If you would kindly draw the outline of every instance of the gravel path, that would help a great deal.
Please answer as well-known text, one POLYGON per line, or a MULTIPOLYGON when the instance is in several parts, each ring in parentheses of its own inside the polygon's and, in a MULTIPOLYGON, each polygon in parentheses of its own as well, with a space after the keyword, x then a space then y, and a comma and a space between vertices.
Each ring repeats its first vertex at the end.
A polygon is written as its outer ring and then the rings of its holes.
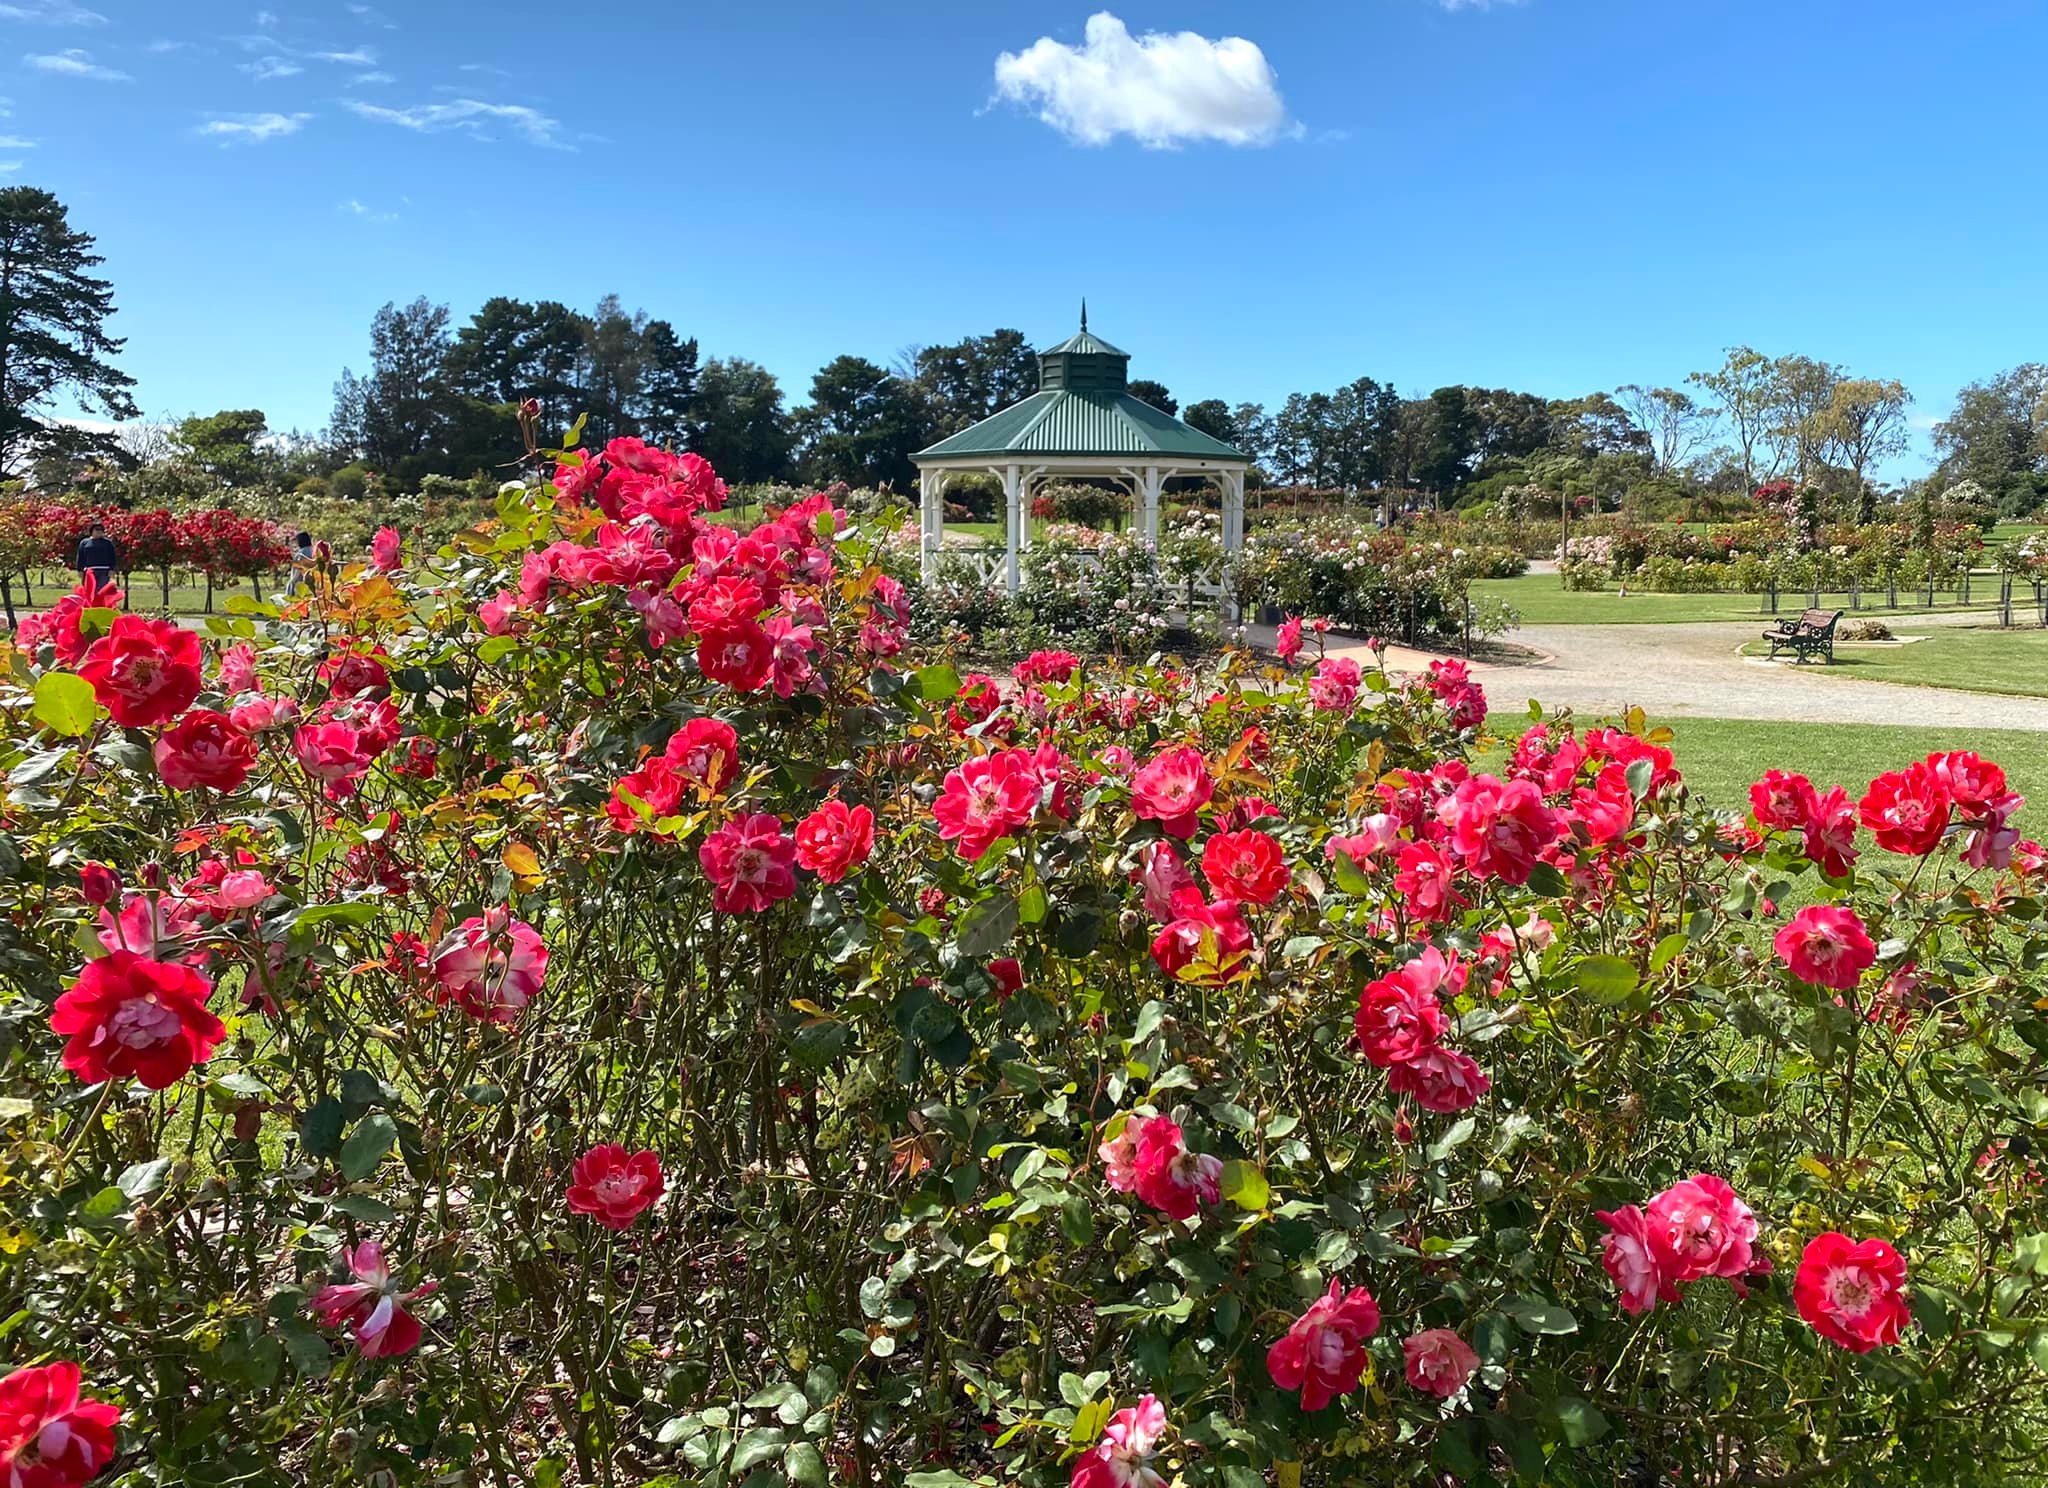
MULTIPOLYGON (((1763 628, 1752 621, 1619 625, 1524 625, 1506 639, 1546 654, 1546 660, 1514 666, 1474 661, 1470 668, 1497 709, 1517 709, 1529 698, 1591 714, 1614 714, 1638 704, 1652 715, 1816 723, 1893 724, 2048 731, 2048 698, 2011 697, 1813 675, 1821 668, 1743 659, 1738 650, 1763 628)), ((1420 670, 1430 656, 1396 647, 1387 656, 1393 670, 1420 670)), ((1912 616, 1911 628, 1982 621, 1981 615, 1912 616)), ((1361 642, 1331 649, 1370 660, 1361 642)), ((1253 643, 1270 645, 1271 628, 1253 627, 1253 643)))

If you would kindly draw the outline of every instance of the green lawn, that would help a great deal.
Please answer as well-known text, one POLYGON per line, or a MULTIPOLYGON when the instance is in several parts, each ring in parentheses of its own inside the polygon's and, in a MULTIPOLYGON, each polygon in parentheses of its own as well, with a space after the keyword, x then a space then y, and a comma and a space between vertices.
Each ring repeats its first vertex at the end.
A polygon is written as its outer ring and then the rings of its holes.
POLYGON ((2023 832, 2033 835, 2048 834, 2048 732, 1871 725, 1848 725, 1687 719, 1671 720, 1679 769, 1698 799, 1717 809, 1746 812, 1748 786, 1771 767, 1807 774, 1821 790, 1840 783, 1857 799, 1872 778, 1938 751, 1972 749, 2005 767, 2013 789, 2031 797, 2016 819, 2023 832))
MULTIPOLYGON (((1608 624, 1770 620, 1764 596, 1745 594, 1671 594, 1631 592, 1624 598, 1617 589, 1591 592, 1567 592, 1556 575, 1529 575, 1511 579, 1476 581, 1473 595, 1499 598, 1515 608, 1525 624, 1608 624)), ((1881 593, 1864 595, 1862 612, 1879 617, 1925 612, 1902 591, 1899 611, 1885 610, 1881 593)), ((1972 585, 1972 609, 1986 608, 1998 590, 1994 579, 1972 585)), ((1808 606, 1811 595, 1780 593, 1780 615, 1795 615, 1808 606)), ((1823 608, 1850 610, 1847 594, 1821 595, 1823 608)), ((1940 594, 1936 608, 1947 612, 1962 608, 1950 594, 1940 594)))
MULTIPOLYGON (((2005 695, 2048 697, 2048 631, 2037 629, 2011 630, 1972 627, 1925 630, 1925 638, 1905 645, 1838 643, 1833 667, 1807 664, 1805 670, 1818 676, 1841 676, 1913 686, 1934 686, 2005 695)), ((1745 647, 1745 655, 1766 655, 1769 647, 1760 641, 1745 647)), ((1907 625, 1892 627, 1901 636, 1915 634, 1907 625)))

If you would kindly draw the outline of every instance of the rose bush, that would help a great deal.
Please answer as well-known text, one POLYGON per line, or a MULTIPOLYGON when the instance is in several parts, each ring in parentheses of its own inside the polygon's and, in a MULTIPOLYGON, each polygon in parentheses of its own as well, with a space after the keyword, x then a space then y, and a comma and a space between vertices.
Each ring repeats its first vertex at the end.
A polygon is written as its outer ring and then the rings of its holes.
POLYGON ((1741 816, 1693 800, 1665 735, 1540 715, 1511 740, 1455 663, 1411 679, 1227 654, 1199 672, 1038 652, 997 681, 910 641, 908 603, 844 513, 812 497, 735 531, 709 467, 629 441, 561 455, 549 489, 506 491, 495 520, 435 553, 343 568, 330 594, 210 620, 206 642, 86 604, 9 661, 1 851, 0 1333, 10 1350, 0 1460, 23 1483, 897 1484, 1812 1483, 2027 1481, 2048 1438, 2048 1200, 2035 1159, 2048 1113, 2043 854, 2010 826, 2020 798, 1992 761, 1943 754, 1846 787, 1773 774, 1741 816))

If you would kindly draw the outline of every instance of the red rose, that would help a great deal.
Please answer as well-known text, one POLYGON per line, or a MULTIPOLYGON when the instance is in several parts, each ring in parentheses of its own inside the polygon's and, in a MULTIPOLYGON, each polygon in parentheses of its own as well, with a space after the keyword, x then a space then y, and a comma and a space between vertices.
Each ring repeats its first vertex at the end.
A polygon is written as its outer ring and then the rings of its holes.
POLYGON ((1800 910, 1776 935, 1773 946, 1779 958, 1800 981, 1837 990, 1852 989, 1876 959, 1876 947, 1856 912, 1836 906, 1812 905, 1800 910))
POLYGON ((150 1089, 162 1090, 182 1078, 195 1063, 204 1063, 225 1035, 225 1027, 205 1006, 212 989, 209 979, 188 965, 155 961, 122 949, 86 964, 74 986, 59 997, 49 1023, 53 1031, 70 1037, 61 1062, 87 1084, 132 1076, 150 1089))
POLYGON ((202 686, 202 650, 197 634, 171 622, 124 614, 116 619, 110 633, 89 646, 77 672, 93 685, 98 701, 108 708, 115 722, 124 727, 149 727, 169 721, 190 706, 202 686))
POLYGON ((1289 872, 1284 856, 1276 840, 1261 831, 1246 830, 1212 835, 1205 846, 1201 866, 1215 894, 1221 898, 1266 905, 1272 902, 1288 884, 1289 872))
POLYGON ((1794 1282, 1794 1302, 1800 1314, 1821 1336, 1857 1354, 1896 1342, 1909 1319, 1909 1307, 1901 1291, 1907 1278, 1905 1261, 1890 1244, 1878 1238, 1854 1242, 1832 1230, 1819 1235, 1805 1246, 1794 1282))
POLYGON ((1335 1398, 1359 1389, 1367 1357, 1366 1342, 1381 1326, 1381 1312, 1367 1288, 1357 1287, 1345 1292, 1339 1279, 1332 1279, 1327 1293, 1292 1323, 1286 1335, 1268 1349, 1268 1373, 1280 1389, 1299 1392, 1303 1411, 1322 1410, 1335 1398))
POLYGON ((725 627, 704 630, 700 635, 697 658, 705 677, 743 692, 757 691, 767 683, 772 672, 774 644, 759 624, 751 620, 742 620, 725 627))
POLYGON ((1862 824, 1872 830, 1881 849, 1908 856, 1924 856, 1938 846, 1950 820, 1952 796, 1938 773, 1924 762, 1911 765, 1906 771, 1883 774, 1873 781, 1858 806, 1862 824))
POLYGON ((663 1195, 665 1184, 658 1156, 651 1149, 629 1154, 623 1146, 601 1143, 588 1150, 574 1165, 571 1183, 567 1191, 567 1205, 572 1212, 591 1215, 601 1226, 622 1232, 663 1195))
POLYGON ((996 985, 996 994, 999 1000, 1005 1000, 1023 989, 1026 977, 1021 963, 1016 958, 1006 957, 993 960, 988 964, 987 971, 996 985))
POLYGON ((1166 834, 1185 839, 1193 834, 1199 809, 1212 798, 1214 786, 1200 750, 1186 745, 1165 749, 1134 774, 1132 781, 1132 805, 1138 817, 1158 821, 1166 834))
POLYGON ((730 724, 716 718, 700 717, 690 720, 670 738, 664 753, 682 779, 709 791, 718 792, 737 777, 740 762, 736 732, 730 724))
POLYGON ((331 697, 338 699, 353 699, 368 695, 373 701, 388 698, 391 688, 389 672, 380 656, 357 651, 347 651, 324 660, 317 671, 318 678, 328 683, 331 697))
POLYGON ((111 1404, 80 1397, 81 1372, 77 1364, 62 1360, 45 1366, 16 1370, 0 1382, 0 1483, 12 1488, 77 1488, 93 1479, 117 1453, 114 1429, 121 1415, 111 1404))
POLYGON ((836 799, 827 801, 799 823, 795 833, 796 861, 828 883, 837 883, 865 862, 873 849, 875 817, 866 805, 851 807, 836 799))
POLYGON ((259 757, 255 741, 233 725, 229 717, 212 709, 195 709, 161 734, 154 747, 155 763, 166 786, 174 790, 190 790, 202 785, 220 791, 232 791, 242 784, 259 757))
POLYGON ((685 782, 676 772, 672 761, 664 756, 652 756, 636 770, 619 779, 604 810, 616 831, 629 835, 644 830, 653 830, 654 823, 680 813, 685 782), (646 807, 646 816, 642 815, 640 806, 646 807))

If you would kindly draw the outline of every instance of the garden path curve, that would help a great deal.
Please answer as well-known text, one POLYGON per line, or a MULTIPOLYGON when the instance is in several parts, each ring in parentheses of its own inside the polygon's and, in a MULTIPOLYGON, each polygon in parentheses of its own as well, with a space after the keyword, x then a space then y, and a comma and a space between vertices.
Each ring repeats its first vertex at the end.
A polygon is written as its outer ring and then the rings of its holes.
MULTIPOLYGON (((1507 638, 1546 654, 1546 659, 1518 666, 1474 661, 1471 668, 1497 710, 1518 709, 1527 698, 1592 714, 1615 714, 1634 704, 1657 717, 1691 717, 1815 723, 1890 724, 2048 731, 2048 698, 2014 697, 1814 675, 1819 666, 1772 665, 1743 659, 1737 652, 1763 628, 1754 621, 1662 624, 1524 625, 1507 638)), ((1395 670, 1420 669, 1430 658, 1426 654, 1394 647, 1387 662, 1395 670)), ((1913 616, 1914 626, 1982 620, 1979 616, 1913 616)), ((1362 642, 1331 649, 1370 662, 1362 642)))

